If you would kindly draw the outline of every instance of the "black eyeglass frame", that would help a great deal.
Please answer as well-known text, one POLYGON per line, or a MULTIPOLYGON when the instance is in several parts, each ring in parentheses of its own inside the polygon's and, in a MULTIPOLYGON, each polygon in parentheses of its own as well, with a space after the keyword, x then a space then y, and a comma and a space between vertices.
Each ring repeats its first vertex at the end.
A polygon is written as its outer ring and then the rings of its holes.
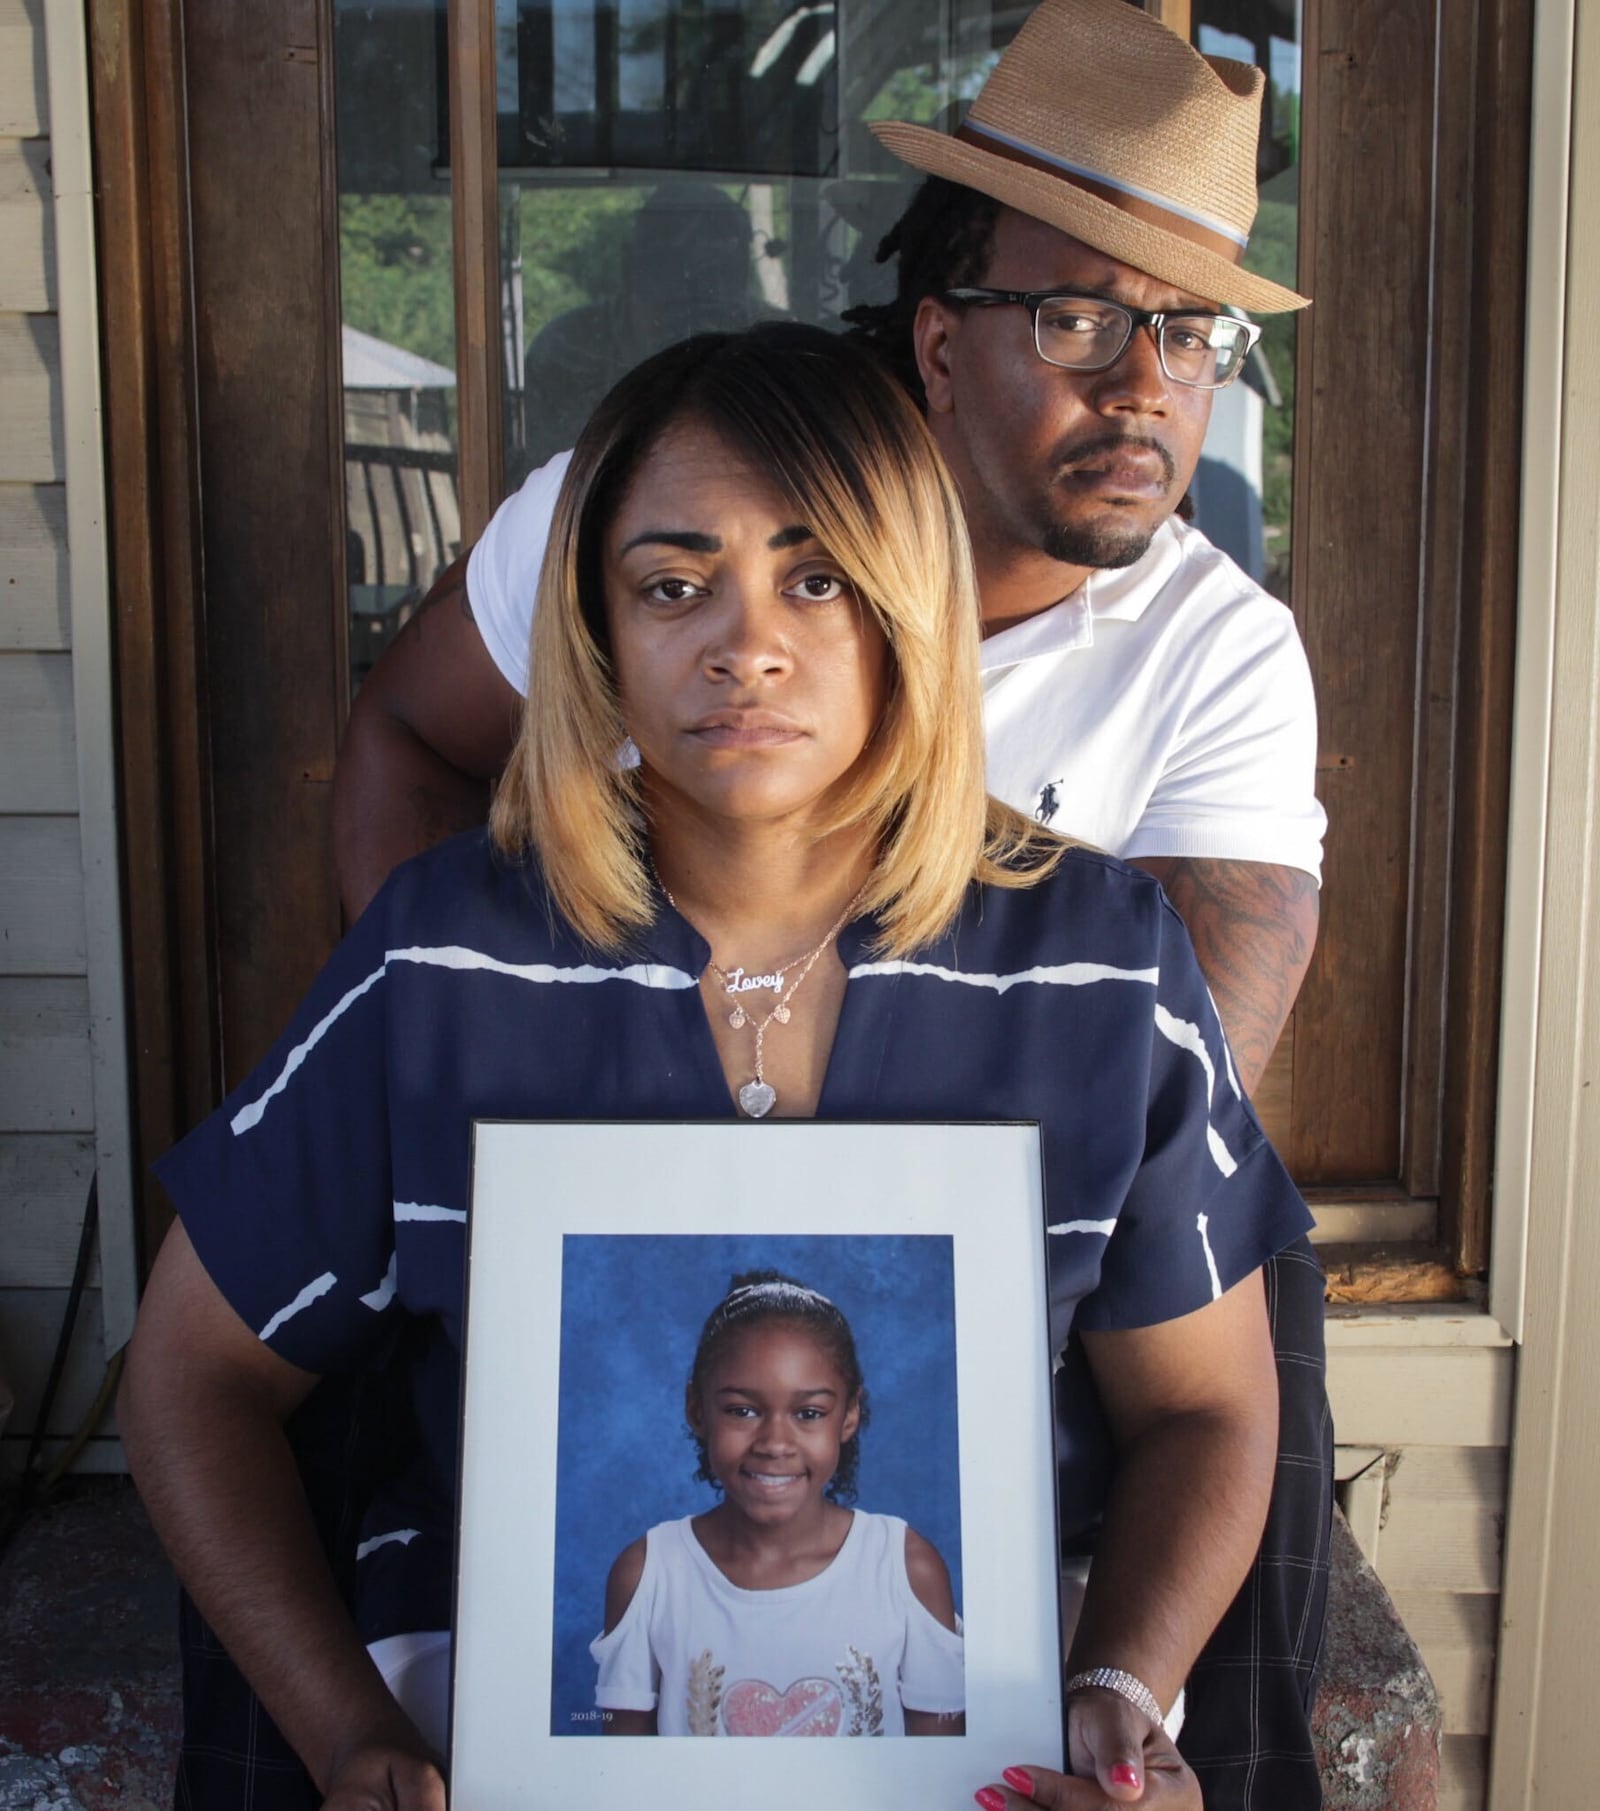
POLYGON ((1136 332, 1144 326, 1153 327, 1162 371, 1171 381, 1187 387, 1213 392, 1228 387, 1236 380, 1263 333, 1258 324, 1217 310, 1199 308, 1149 311, 1089 292, 1065 290, 1020 291, 979 287, 960 287, 945 291, 939 299, 964 306, 1019 305, 1027 309, 1031 318, 1035 350, 1040 359, 1056 368, 1092 373, 1110 369, 1124 356, 1136 332), (1090 301, 1120 313, 1128 323, 1126 336, 1111 357, 1092 365, 1065 365, 1044 353, 1039 336, 1039 309, 1049 301, 1090 301), (1194 319, 1229 320, 1246 334, 1246 343, 1231 373, 1219 383, 1202 384, 1174 373, 1168 364, 1163 330, 1166 322, 1194 319))

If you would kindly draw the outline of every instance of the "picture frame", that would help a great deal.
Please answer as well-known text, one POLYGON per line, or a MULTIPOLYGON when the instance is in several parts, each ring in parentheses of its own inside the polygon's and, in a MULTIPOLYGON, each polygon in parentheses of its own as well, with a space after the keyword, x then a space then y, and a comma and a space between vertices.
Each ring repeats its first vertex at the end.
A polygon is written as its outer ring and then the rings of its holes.
MULTIPOLYGON (((965 1731, 933 1740, 792 1742, 759 1776, 763 1811, 835 1806, 907 1811, 959 1805, 1010 1764, 1061 1767, 1064 1752, 1059 1571, 1041 1158, 1035 1125, 792 1123, 476 1123, 469 1237, 450 1767, 451 1801, 480 1811, 622 1801, 631 1793, 663 1806, 738 1803, 752 1791, 749 1748, 695 1734, 879 1735, 919 1722, 911 1696, 872 1664, 803 1665, 797 1679, 714 1669, 671 1704, 663 1675, 658 1726, 686 1720, 681 1739, 580 1739, 606 1734, 589 1644, 603 1628, 609 1569, 646 1529, 658 1569, 678 1542, 689 1570, 714 1564, 686 1530, 721 1499, 696 1477, 695 1433, 686 1424, 686 1389, 703 1329, 736 1278, 775 1273, 825 1302, 851 1325, 871 1415, 860 1434, 860 1509, 829 1573, 878 1526, 893 1553, 901 1519, 943 1560, 962 1633, 934 1637, 945 1668, 954 1645, 965 1731)), ((844 1594, 850 1603, 876 1603, 877 1585, 844 1594)))

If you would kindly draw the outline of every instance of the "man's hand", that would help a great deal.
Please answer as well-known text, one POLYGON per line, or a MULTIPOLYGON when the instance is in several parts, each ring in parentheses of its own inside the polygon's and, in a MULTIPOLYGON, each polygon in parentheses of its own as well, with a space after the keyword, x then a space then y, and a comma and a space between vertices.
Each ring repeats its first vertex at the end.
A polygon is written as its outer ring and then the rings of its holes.
POLYGON ((500 674, 479 633, 467 598, 465 555, 445 571, 364 682, 354 702, 335 771, 333 800, 335 852, 342 900, 348 919, 358 918, 393 868, 448 836, 484 821, 491 782, 505 765, 520 725, 522 699, 500 674))
POLYGON ((1164 857, 1137 858, 1135 864, 1157 877, 1183 919, 1229 1040, 1240 1081, 1247 1094, 1255 1092, 1294 1004, 1315 947, 1319 916, 1319 893, 1315 880, 1299 869, 1262 863, 1164 857))
POLYGON ((427 1797, 423 1784, 434 1770, 422 1737, 394 1700, 341 1601, 311 1518, 283 1424, 317 1379, 275 1354, 240 1320, 203 1267, 180 1221, 176 1222, 156 1259, 133 1336, 119 1400, 119 1427, 144 1504, 180 1578, 287 1740, 338 1811, 443 1811, 442 1783, 427 1797))
POLYGON ((1069 1710, 1069 1735, 1075 1778, 1030 1765, 1007 1768, 1000 1783, 983 1787, 974 1797, 984 1811, 1019 1811, 1031 1805, 1049 1811, 1117 1811, 1131 1803, 1152 1811, 1204 1811, 1198 1781, 1166 1734, 1120 1700, 1114 1700, 1127 1714, 1128 1728, 1123 1730, 1120 1712, 1090 1708, 1090 1699, 1100 1701, 1110 1694, 1088 1693, 1073 1697, 1069 1710), (1108 1760, 1098 1769, 1088 1761, 1086 1743, 1094 1743, 1108 1760), (1135 1778, 1109 1779, 1106 1766, 1131 1769, 1135 1778))
POLYGON ((434 1761, 421 1751, 390 1745, 369 1745, 357 1749, 337 1764, 329 1780, 322 1811, 446 1811, 446 1791, 443 1777, 434 1761))

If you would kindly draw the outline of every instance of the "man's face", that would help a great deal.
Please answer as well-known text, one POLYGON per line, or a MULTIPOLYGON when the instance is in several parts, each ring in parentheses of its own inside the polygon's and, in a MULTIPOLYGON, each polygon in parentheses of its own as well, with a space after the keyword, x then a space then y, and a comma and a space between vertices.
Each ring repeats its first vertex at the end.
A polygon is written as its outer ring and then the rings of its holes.
MULTIPOLYGON (((917 350, 927 391, 929 423, 959 483, 979 556, 1035 549, 1066 565, 1095 568, 1131 565, 1182 499, 1199 459, 1213 393, 1174 383, 1163 371, 1153 330, 1138 328, 1120 359, 1106 371, 1080 372, 1050 365, 1037 356, 1029 311, 1020 305, 958 307, 929 299, 917 318, 917 350)), ((1120 262, 1027 215, 1001 209, 984 287, 1100 296, 1149 311, 1216 306, 1120 262)))

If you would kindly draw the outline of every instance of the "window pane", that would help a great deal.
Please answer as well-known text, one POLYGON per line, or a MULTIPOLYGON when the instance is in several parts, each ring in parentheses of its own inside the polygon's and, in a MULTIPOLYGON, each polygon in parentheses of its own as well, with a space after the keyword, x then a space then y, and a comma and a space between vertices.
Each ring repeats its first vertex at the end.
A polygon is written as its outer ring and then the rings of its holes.
POLYGON ((459 548, 452 229, 448 163, 441 153, 445 0, 337 0, 335 15, 336 99, 340 220, 345 454, 351 681, 354 689, 459 548))
POLYGON ((866 122, 887 116, 937 122, 976 91, 1027 9, 956 0, 670 0, 498 0, 503 305, 505 309, 507 486, 571 441, 606 388, 641 358, 683 336, 781 316, 835 326, 846 307, 887 296, 892 280, 873 253, 909 197, 915 179, 873 141, 866 122))
MULTIPOLYGON (((1205 451, 1193 491, 1199 526, 1275 596, 1290 599, 1292 469, 1297 315, 1260 316, 1263 334, 1240 379, 1217 396, 1205 451)), ((1244 264, 1253 271, 1293 289, 1297 270, 1300 90, 1300 0, 1195 0, 1192 12, 1195 41, 1202 52, 1254 63, 1268 72, 1268 86, 1258 158, 1260 206, 1244 264)))

